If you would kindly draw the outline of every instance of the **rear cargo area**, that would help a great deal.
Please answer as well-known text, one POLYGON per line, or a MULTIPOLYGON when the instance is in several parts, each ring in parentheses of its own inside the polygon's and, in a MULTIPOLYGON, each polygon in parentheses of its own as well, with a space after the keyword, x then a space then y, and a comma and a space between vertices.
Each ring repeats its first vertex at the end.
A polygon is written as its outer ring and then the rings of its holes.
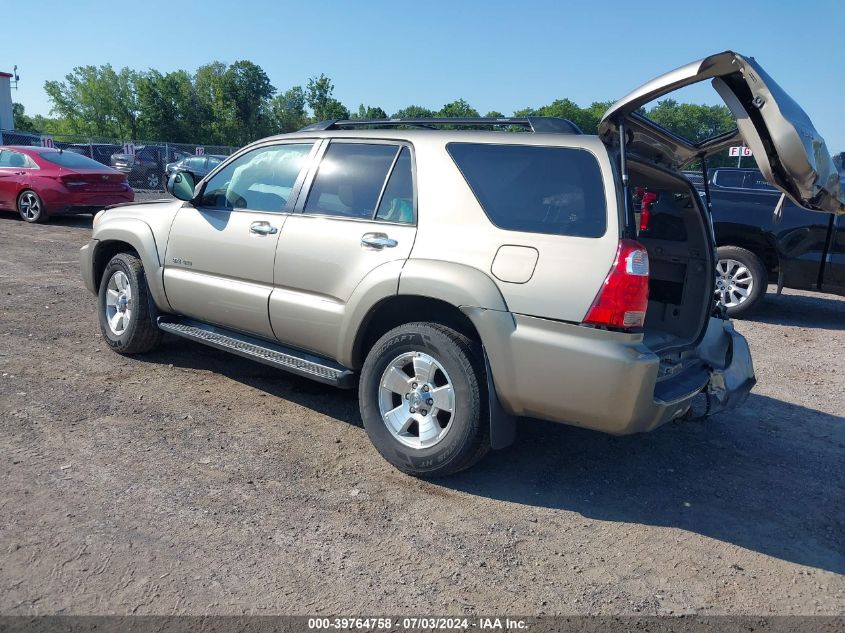
POLYGON ((704 206, 693 187, 683 179, 653 167, 631 161, 628 167, 639 234, 637 240, 648 249, 650 269, 649 299, 644 328, 644 343, 654 351, 661 353, 680 351, 696 342, 703 331, 711 312, 713 300, 714 267, 709 226, 706 220, 704 206))

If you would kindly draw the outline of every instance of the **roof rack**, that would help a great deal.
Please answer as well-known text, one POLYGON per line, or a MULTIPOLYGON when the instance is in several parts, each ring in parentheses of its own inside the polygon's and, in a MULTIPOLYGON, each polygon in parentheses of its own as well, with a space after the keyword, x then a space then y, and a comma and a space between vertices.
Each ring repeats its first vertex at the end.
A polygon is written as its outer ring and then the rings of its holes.
POLYGON ((523 127, 534 133, 549 133, 582 134, 581 130, 573 122, 566 119, 555 117, 530 116, 522 118, 505 117, 499 118, 488 117, 432 118, 357 119, 351 120, 329 120, 317 122, 302 128, 299 132, 310 131, 320 131, 367 127, 395 127, 404 126, 428 129, 435 129, 439 126, 474 127, 523 127))

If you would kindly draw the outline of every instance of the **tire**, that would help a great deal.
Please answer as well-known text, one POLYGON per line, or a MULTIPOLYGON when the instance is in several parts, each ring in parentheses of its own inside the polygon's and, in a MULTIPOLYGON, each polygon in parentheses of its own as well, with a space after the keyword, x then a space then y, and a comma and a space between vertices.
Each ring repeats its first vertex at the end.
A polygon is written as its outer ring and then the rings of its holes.
POLYGON ((127 253, 119 253, 110 260, 102 276, 98 296, 98 318, 103 338, 112 350, 122 354, 135 354, 151 351, 161 342, 162 334, 155 322, 155 307, 150 296, 142 264, 137 256, 127 253))
POLYGON ((717 302, 726 306, 728 316, 732 318, 747 316, 759 307, 766 293, 768 282, 768 276, 766 268, 758 256, 746 249, 734 246, 722 246, 717 248, 717 276, 715 293, 717 302))
POLYGON ((29 223, 43 223, 47 221, 48 217, 43 202, 36 192, 29 190, 24 190, 18 195, 17 202, 17 209, 22 219, 29 223))
POLYGON ((413 322, 394 328, 379 339, 369 352, 364 363, 359 384, 359 404, 364 426, 372 443, 385 459, 402 472, 418 477, 431 478, 446 476, 468 468, 483 458, 490 449, 485 370, 481 346, 453 329, 435 323, 413 322), (383 416, 387 411, 396 411, 392 416, 383 416), (390 381, 394 389, 384 387, 390 381))

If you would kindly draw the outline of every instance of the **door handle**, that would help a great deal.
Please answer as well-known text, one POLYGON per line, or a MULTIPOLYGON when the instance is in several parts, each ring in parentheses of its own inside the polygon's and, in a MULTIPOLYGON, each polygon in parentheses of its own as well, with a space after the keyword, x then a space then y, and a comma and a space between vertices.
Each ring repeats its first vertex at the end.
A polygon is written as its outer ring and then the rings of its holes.
POLYGON ((278 233, 278 228, 271 225, 267 222, 259 221, 261 222, 253 222, 250 226, 250 232, 261 235, 265 235, 274 234, 278 233))
POLYGON ((361 239, 362 246, 369 247, 378 250, 385 248, 392 248, 398 246, 398 241, 390 238, 385 233, 365 233, 361 239))

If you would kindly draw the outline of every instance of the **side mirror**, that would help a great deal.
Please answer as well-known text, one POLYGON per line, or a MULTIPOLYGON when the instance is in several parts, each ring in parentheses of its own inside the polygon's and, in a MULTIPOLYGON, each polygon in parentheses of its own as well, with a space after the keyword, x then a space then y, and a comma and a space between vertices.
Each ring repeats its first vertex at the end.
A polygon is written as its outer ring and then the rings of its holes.
POLYGON ((195 184, 192 176, 186 172, 176 172, 168 178, 167 191, 178 199, 185 201, 189 201, 193 199, 195 191, 195 184))

